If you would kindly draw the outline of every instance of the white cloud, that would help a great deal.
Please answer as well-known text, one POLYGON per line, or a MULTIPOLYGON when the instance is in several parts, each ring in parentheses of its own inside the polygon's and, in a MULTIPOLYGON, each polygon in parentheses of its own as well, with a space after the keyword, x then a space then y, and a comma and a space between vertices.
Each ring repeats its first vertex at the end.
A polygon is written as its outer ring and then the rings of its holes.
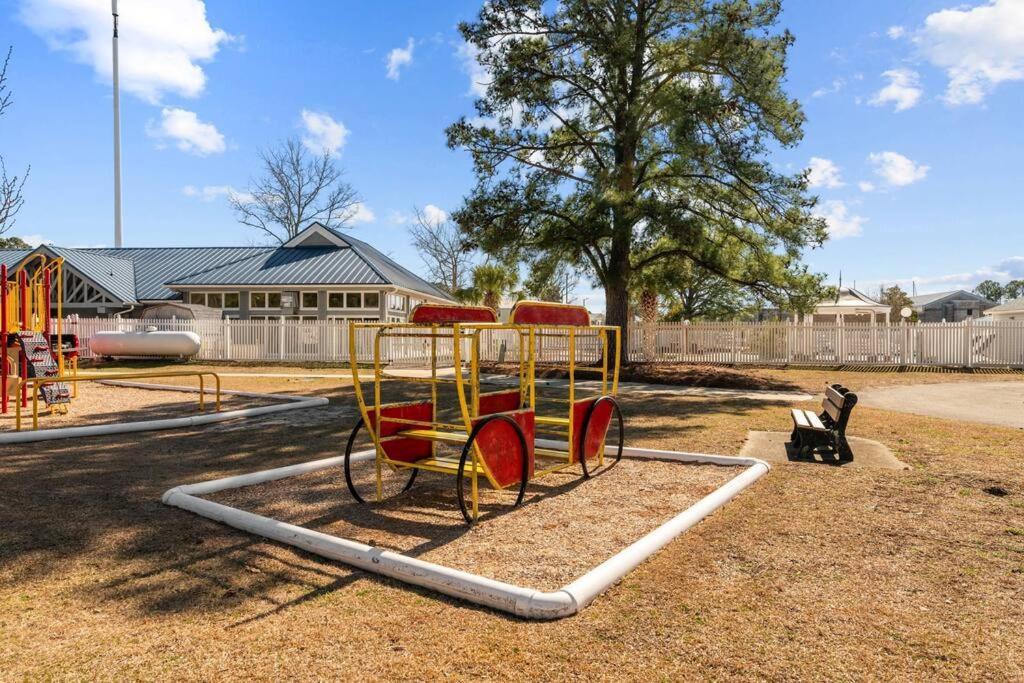
POLYGON ((226 148, 224 137, 213 124, 201 121, 195 113, 181 108, 165 107, 161 109, 161 119, 158 123, 151 121, 147 124, 147 132, 150 136, 161 140, 166 139, 173 140, 177 148, 183 151, 201 156, 223 152, 226 148))
POLYGON ((433 224, 445 222, 448 218, 448 214, 442 209, 432 204, 427 204, 423 209, 422 213, 429 223, 433 224))
POLYGON ((832 161, 826 158, 812 157, 809 163, 808 183, 810 187, 841 188, 844 184, 842 181, 839 167, 832 161))
POLYGON ((207 185, 200 188, 193 185, 187 185, 182 188, 182 192, 185 196, 199 199, 204 202, 212 202, 221 198, 228 198, 235 197, 245 203, 251 203, 255 198, 249 193, 244 191, 240 191, 229 185, 207 185))
POLYGON ((845 80, 841 78, 835 78, 829 86, 819 88, 812 93, 812 98, 819 98, 827 95, 836 93, 843 89, 845 84, 845 80))
POLYGON ((934 275, 905 277, 887 280, 883 283, 870 283, 875 284, 898 285, 909 292, 915 285, 919 294, 962 289, 970 291, 979 283, 984 280, 989 279, 1004 283, 1012 279, 1024 278, 1024 256, 1013 256, 990 266, 984 266, 971 271, 934 275))
POLYGON ((979 104, 999 83, 1024 79, 1024 3, 1019 0, 990 0, 975 7, 960 7, 938 11, 928 16, 914 40, 925 56, 935 65, 946 70, 949 80, 944 98, 950 105, 979 104))
POLYGON ((349 209, 349 221, 354 224, 360 224, 371 223, 376 220, 376 216, 372 209, 362 202, 359 202, 349 209))
POLYGON ((884 106, 890 103, 894 103, 896 112, 904 111, 911 108, 917 104, 923 92, 920 86, 919 75, 915 71, 904 68, 899 68, 883 72, 882 77, 889 79, 889 83, 875 94, 869 101, 874 106, 884 106))
POLYGON ((394 80, 399 80, 402 67, 412 64, 415 42, 413 38, 409 38, 405 48, 395 48, 390 51, 386 59, 387 69, 387 78, 394 80))
POLYGON ((481 98, 485 96, 491 77, 488 69, 476 60, 480 50, 474 45, 464 41, 458 48, 456 53, 462 63, 463 70, 468 74, 470 82, 468 94, 481 98))
POLYGON ((1024 256, 1014 256, 1006 259, 999 263, 995 268, 996 271, 1004 275, 1004 279, 1017 279, 1024 278, 1024 256))
POLYGON ((309 111, 304 109, 301 113, 302 120, 306 133, 302 140, 303 144, 311 151, 317 154, 326 153, 335 157, 345 144, 350 131, 342 123, 334 119, 326 113, 309 111))
POLYGON ((388 221, 396 225, 404 225, 412 222, 414 216, 395 210, 389 211, 388 221))
POLYGON ((886 35, 891 39, 896 40, 904 36, 906 32, 905 27, 898 25, 894 25, 887 28, 886 35))
MULTIPOLYGON (((170 93, 186 97, 197 97, 205 88, 206 76, 200 63, 212 60, 221 45, 235 38, 221 29, 214 29, 207 20, 205 3, 200 0, 161 0, 157 2, 123 2, 119 10, 119 70, 121 88, 150 103, 159 103, 164 95, 170 93)), ((75 61, 91 66, 97 76, 109 82, 112 76, 110 3, 102 0, 22 0, 19 19, 45 40, 51 49, 68 52, 75 61)))
POLYGON ((924 179, 930 169, 928 165, 919 164, 898 153, 890 151, 869 154, 868 160, 874 167, 874 172, 892 186, 906 186, 924 179))
POLYGON ((40 234, 29 234, 20 236, 22 240, 34 248, 44 244, 51 245, 56 243, 52 240, 40 234))
POLYGON ((830 239, 839 239, 861 235, 863 225, 868 219, 851 213, 846 203, 840 200, 827 200, 814 209, 814 214, 819 217, 825 219, 830 239))
POLYGON ((871 192, 875 190, 875 184, 869 181, 858 181, 858 187, 861 191, 866 193, 871 192))

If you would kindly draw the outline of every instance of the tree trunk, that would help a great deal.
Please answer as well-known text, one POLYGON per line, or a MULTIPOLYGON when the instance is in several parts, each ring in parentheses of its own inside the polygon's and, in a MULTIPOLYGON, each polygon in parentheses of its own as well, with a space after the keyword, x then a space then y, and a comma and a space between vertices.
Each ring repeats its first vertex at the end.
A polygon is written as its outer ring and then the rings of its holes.
POLYGON ((644 289, 640 296, 640 314, 643 325, 642 344, 644 360, 650 363, 656 359, 656 333, 654 325, 657 321, 658 313, 658 297, 657 292, 650 289, 644 289))
POLYGON ((619 326, 621 343, 620 348, 614 348, 615 338, 611 336, 609 340, 610 346, 609 351, 610 355, 619 354, 620 362, 624 364, 628 362, 629 334, 629 297, 625 277, 609 277, 608 281, 605 286, 606 304, 606 325, 619 326))

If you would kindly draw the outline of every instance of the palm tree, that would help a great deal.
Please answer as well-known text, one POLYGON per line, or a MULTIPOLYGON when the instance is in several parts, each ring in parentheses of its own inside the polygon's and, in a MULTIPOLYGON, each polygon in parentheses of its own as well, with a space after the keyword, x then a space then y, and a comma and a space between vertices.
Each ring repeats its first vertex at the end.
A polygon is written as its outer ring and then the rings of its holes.
POLYGON ((517 274, 511 269, 498 264, 485 264, 477 265, 473 270, 472 275, 473 287, 479 300, 485 305, 497 311, 500 307, 502 296, 514 288, 518 280, 517 274))

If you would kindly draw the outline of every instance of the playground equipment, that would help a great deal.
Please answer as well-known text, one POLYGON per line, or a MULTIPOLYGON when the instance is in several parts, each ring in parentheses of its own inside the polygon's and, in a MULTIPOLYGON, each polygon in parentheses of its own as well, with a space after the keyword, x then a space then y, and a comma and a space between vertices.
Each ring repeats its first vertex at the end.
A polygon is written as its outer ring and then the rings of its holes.
POLYGON ((36 380, 43 400, 51 410, 66 411, 73 394, 65 380, 66 365, 70 365, 72 376, 77 372, 77 338, 73 335, 64 335, 62 327, 62 258, 48 259, 44 254, 33 254, 9 274, 6 265, 0 265, 0 344, 4 356, 0 364, 0 384, 2 388, 0 412, 7 414, 12 396, 19 408, 27 406, 29 380, 36 380), (56 303, 56 333, 51 331, 52 300, 56 303))
POLYGON ((479 485, 482 478, 494 489, 517 487, 516 507, 523 501, 528 480, 580 465, 582 477, 589 477, 591 468, 605 463, 605 440, 613 416, 617 418, 618 436, 615 460, 622 456, 623 424, 616 396, 619 371, 618 353, 610 354, 609 337, 613 336, 619 349, 619 327, 592 325, 585 307, 521 300, 511 311, 508 323, 500 323, 491 308, 422 304, 413 310, 408 323, 350 323, 350 349, 356 349, 359 329, 373 330, 373 397, 369 403, 364 395, 356 352, 350 355, 355 392, 361 415, 350 436, 345 450, 345 475, 348 488, 356 501, 377 500, 408 490, 421 470, 455 475, 459 508, 470 525, 479 517, 479 485), (481 336, 502 330, 511 332, 519 365, 517 386, 481 392, 480 364, 481 336), (536 372, 538 344, 543 338, 564 346, 568 372, 565 397, 537 399, 536 372), (390 375, 383 370, 382 341, 405 343, 416 339, 429 341, 430 376, 390 375), (575 378, 578 344, 585 340, 598 343, 602 360, 597 394, 583 397, 575 378), (363 491, 353 475, 353 447, 360 428, 366 428, 375 446, 375 478, 363 491), (387 379, 430 384, 430 400, 382 403, 382 383, 387 379), (444 421, 445 407, 439 403, 439 387, 454 384, 457 401, 456 416, 444 421), (438 375, 439 345, 451 353, 454 377, 438 375), (537 441, 538 432, 564 437, 564 447, 551 447, 537 441), (460 455, 439 452, 443 445, 461 447, 460 455), (470 480, 470 504, 467 508, 464 480, 470 480), (468 346, 468 370, 462 369, 468 346), (398 483, 385 490, 385 479, 398 483))

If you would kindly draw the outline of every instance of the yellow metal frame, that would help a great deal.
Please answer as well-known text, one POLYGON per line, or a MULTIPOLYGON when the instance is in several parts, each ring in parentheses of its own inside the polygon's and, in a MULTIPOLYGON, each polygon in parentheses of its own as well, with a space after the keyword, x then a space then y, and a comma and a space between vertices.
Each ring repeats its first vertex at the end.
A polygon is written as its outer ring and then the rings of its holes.
MULTIPOLYGON (((63 382, 75 385, 79 382, 114 380, 130 380, 148 378, 189 377, 197 377, 199 386, 199 410, 205 410, 205 377, 213 377, 215 385, 215 409, 218 413, 221 409, 221 382, 219 374, 209 371, 166 371, 160 372, 126 373, 105 373, 81 375, 76 374, 63 376, 31 378, 20 378, 16 389, 20 393, 22 385, 27 384, 32 386, 32 430, 38 430, 39 406, 39 389, 42 385, 63 382)), ((22 414, 21 403, 19 399, 16 403, 16 431, 21 431, 22 414)))
MULTIPOLYGON (((567 435, 568 451, 534 448, 535 455, 555 462, 546 468, 535 469, 534 478, 573 466, 572 446, 575 428, 573 408, 577 395, 575 376, 577 336, 582 333, 596 333, 601 347, 601 396, 617 394, 620 366, 618 352, 614 356, 613 367, 609 368, 609 332, 615 335, 615 349, 619 349, 621 332, 617 326, 530 325, 503 323, 456 323, 449 325, 433 323, 377 323, 352 321, 349 325, 349 352, 354 391, 361 416, 375 448, 377 501, 381 501, 383 492, 383 466, 393 470, 410 468, 452 473, 451 461, 440 462, 436 456, 436 443, 465 443, 479 414, 480 396, 480 338, 484 331, 515 330, 518 343, 520 405, 526 405, 534 411, 538 432, 542 426, 547 433, 564 426, 568 432, 555 432, 567 435), (553 332, 563 333, 568 340, 569 360, 568 417, 537 414, 536 368, 536 347, 539 336, 553 332), (373 370, 374 376, 373 409, 378 421, 409 425, 414 428, 400 432, 402 436, 432 441, 431 457, 419 462, 400 462, 387 457, 377 430, 370 420, 368 403, 363 390, 357 353, 357 332, 362 329, 374 329, 373 350, 373 370), (381 339, 405 336, 428 337, 431 341, 430 377, 402 377, 385 373, 381 358, 381 339), (417 383, 429 383, 431 387, 432 414, 430 422, 381 416, 381 408, 404 405, 381 403, 381 383, 388 379, 417 383), (439 422, 437 416, 439 383, 455 383, 463 425, 439 422), (454 380, 437 376, 437 339, 452 339, 454 380), (463 370, 463 343, 469 341, 468 378, 463 370)), ((478 444, 474 443, 471 465, 463 474, 471 479, 472 516, 476 520, 479 510, 479 475, 483 474, 493 488, 501 488, 481 456, 478 444)), ((598 466, 603 465, 603 449, 598 450, 598 466)))

